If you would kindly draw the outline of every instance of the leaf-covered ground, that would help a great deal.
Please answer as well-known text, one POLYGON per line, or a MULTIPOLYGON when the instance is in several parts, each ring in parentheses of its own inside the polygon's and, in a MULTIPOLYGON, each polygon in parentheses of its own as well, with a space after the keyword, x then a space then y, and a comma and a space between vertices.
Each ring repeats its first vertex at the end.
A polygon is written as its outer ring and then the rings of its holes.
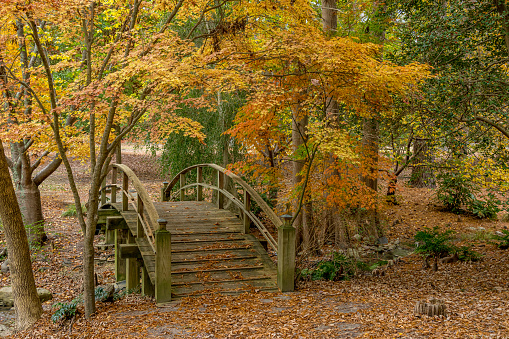
MULTIPOLYGON (((132 295, 113 303, 98 303, 98 313, 90 320, 85 320, 81 313, 71 321, 55 324, 50 320, 54 303, 70 301, 81 293, 81 232, 75 219, 60 216, 71 201, 63 169, 42 186, 49 241, 43 248, 33 250, 33 266, 38 287, 48 288, 54 295, 54 299, 45 303, 43 318, 33 329, 15 334, 16 338, 351 338, 509 338, 509 252, 497 249, 486 237, 486 233, 507 227, 507 223, 496 221, 482 221, 470 217, 441 212, 432 200, 432 190, 400 187, 399 205, 386 208, 386 234, 390 241, 397 239, 410 242, 414 234, 425 226, 456 229, 459 243, 469 243, 484 256, 481 262, 442 264, 437 272, 422 269, 422 260, 416 255, 408 256, 394 266, 386 267, 384 276, 361 275, 349 281, 300 283, 295 293, 254 293, 237 296, 210 295, 171 303, 168 307, 159 308, 148 298, 132 295), (414 316, 413 310, 416 302, 434 297, 444 300, 448 313, 447 317, 414 316)), ((134 168, 155 199, 159 193, 161 178, 150 156, 130 151, 124 157, 124 163, 134 168)), ((99 284, 113 282, 112 252, 96 250, 96 266, 99 284)), ((86 197, 88 177, 84 165, 76 164, 82 196, 86 197)), ((9 285, 9 274, 1 274, 0 281, 1 286, 9 285)), ((12 322, 12 317, 5 314, 0 319, 5 323, 12 322)))

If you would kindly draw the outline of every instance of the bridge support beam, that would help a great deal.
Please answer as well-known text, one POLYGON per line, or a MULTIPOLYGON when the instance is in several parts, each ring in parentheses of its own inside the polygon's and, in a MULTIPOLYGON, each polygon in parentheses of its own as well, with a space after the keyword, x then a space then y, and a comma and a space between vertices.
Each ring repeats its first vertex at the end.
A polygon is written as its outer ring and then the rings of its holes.
MULTIPOLYGON (((133 290, 138 288, 140 284, 140 269, 139 264, 137 258, 127 258, 126 261, 126 291, 133 290)), ((128 234, 127 244, 134 244, 135 242, 134 238, 130 232, 128 234)))
POLYGON ((155 294, 154 286, 151 281, 147 270, 145 266, 143 264, 142 269, 142 295, 145 296, 149 296, 153 297, 155 294))
POLYGON ((167 221, 162 219, 158 220, 159 228, 155 233, 155 245, 156 249, 155 264, 155 295, 156 303, 163 303, 171 301, 171 234, 166 228, 167 221))
POLYGON ((126 241, 127 235, 127 230, 121 229, 117 229, 113 232, 115 232, 115 277, 116 281, 126 280, 126 260, 120 257, 120 244, 124 244, 126 241))
POLYGON ((278 228, 278 252, 277 275, 277 282, 279 289, 283 292, 287 292, 294 291, 295 258, 295 243, 296 229, 290 224, 292 216, 288 215, 284 215, 283 218, 285 221, 283 225, 278 228))

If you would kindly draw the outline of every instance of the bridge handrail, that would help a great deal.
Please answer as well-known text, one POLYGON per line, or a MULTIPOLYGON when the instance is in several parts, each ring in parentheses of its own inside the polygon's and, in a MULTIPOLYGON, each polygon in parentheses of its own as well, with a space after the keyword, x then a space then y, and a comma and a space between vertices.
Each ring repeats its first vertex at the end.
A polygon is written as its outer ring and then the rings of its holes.
POLYGON ((112 183, 108 185, 104 182, 100 192, 102 200, 105 200, 105 188, 112 188, 111 200, 114 204, 116 201, 116 193, 118 188, 122 194, 122 211, 128 210, 129 200, 134 209, 137 214, 137 222, 138 226, 137 233, 137 237, 140 237, 141 231, 146 236, 153 251, 156 253, 155 240, 154 231, 160 227, 158 222, 159 216, 151 198, 145 188, 136 175, 128 166, 121 164, 111 164, 108 169, 108 173, 112 171, 112 183), (129 184, 129 180, 131 181, 137 194, 137 202, 135 202, 135 197, 128 192, 129 184), (123 172, 122 185, 120 186, 116 184, 117 174, 117 169, 123 172))
MULTIPOLYGON (((221 173, 229 178, 234 182, 240 185, 248 195, 248 199, 253 199, 267 216, 268 218, 277 229, 284 224, 272 209, 254 189, 240 177, 228 170, 218 165, 205 163, 206 164, 199 164, 188 167, 180 172, 173 178, 165 189, 163 194, 167 197, 170 197, 173 187, 181 180, 182 176, 194 169, 208 167, 214 169, 219 173, 221 173)), ((270 246, 277 252, 278 248, 277 242, 275 240, 255 214, 246 208, 245 202, 243 203, 233 195, 222 187, 210 185, 198 181, 187 185, 181 185, 179 192, 195 186, 199 186, 215 190, 226 197, 242 210, 243 213, 255 224, 267 241, 270 246)))

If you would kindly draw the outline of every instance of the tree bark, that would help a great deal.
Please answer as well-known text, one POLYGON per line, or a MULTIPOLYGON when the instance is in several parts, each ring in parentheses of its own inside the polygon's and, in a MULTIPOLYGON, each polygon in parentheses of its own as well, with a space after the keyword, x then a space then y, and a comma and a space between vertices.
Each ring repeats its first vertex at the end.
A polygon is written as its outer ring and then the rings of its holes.
POLYGON ((26 234, 21 214, 14 189, 5 158, 3 146, 0 139, 0 215, 4 229, 9 259, 16 317, 16 328, 19 330, 25 330, 34 324, 40 317, 42 313, 41 303, 37 293, 36 287, 31 265, 30 252, 26 234))
MULTIPOLYGON (((365 118, 363 121, 363 127, 362 148, 365 159, 365 171, 367 172, 361 179, 364 184, 368 187, 373 195, 376 195, 378 191, 378 162, 379 140, 379 124, 377 118, 373 117, 374 118, 365 118)), ((379 227, 378 213, 376 204, 370 208, 359 211, 359 224, 360 228, 365 230, 367 234, 377 239, 379 235, 378 231, 379 227)))
POLYGON ((434 176, 432 169, 428 166, 425 165, 432 160, 430 156, 429 149, 428 140, 421 138, 415 138, 413 146, 413 153, 416 155, 413 162, 414 166, 412 169, 410 184, 411 186, 419 188, 429 187, 431 188, 435 186, 434 176))
MULTIPOLYGON (((308 121, 308 117, 306 116, 300 117, 298 108, 294 108, 292 120, 292 146, 294 154, 293 167, 293 184, 295 188, 302 184, 303 177, 301 173, 304 167, 306 160, 299 157, 297 153, 303 146, 305 142, 305 138, 308 121)), ((309 237, 303 235, 303 213, 301 213, 295 218, 294 225, 296 228, 296 248, 298 249, 302 246, 306 249, 310 244, 305 243, 309 237)), ((294 211, 298 211, 299 209, 300 200, 297 198, 294 202, 294 211)))

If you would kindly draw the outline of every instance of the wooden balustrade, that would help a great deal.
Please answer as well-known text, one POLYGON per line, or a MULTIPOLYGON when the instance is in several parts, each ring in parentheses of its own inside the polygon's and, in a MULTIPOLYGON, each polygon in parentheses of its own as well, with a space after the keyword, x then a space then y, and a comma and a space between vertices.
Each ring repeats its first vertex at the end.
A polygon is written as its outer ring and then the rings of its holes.
POLYGON ((171 193, 176 184, 180 184, 178 191, 174 193, 173 197, 178 196, 180 200, 184 200, 186 191, 190 189, 196 189, 196 199, 199 201, 203 200, 203 188, 211 189, 216 192, 216 199, 217 207, 221 209, 225 207, 225 199, 227 199, 240 209, 243 220, 243 231, 248 234, 251 223, 256 226, 267 241, 268 245, 274 249, 277 254, 278 248, 277 242, 256 215, 251 210, 253 200, 259 206, 276 228, 282 227, 282 222, 279 218, 258 193, 240 177, 215 164, 200 164, 186 168, 176 175, 165 188, 163 198, 165 201, 172 197, 171 193), (242 202, 237 196, 226 189, 226 183, 228 179, 235 185, 239 185, 243 192, 242 202), (211 180, 212 184, 206 183, 203 178, 203 168, 210 168, 216 171, 216 180, 211 180), (187 183, 185 179, 185 175, 196 168, 197 172, 197 180, 193 183, 187 183))

